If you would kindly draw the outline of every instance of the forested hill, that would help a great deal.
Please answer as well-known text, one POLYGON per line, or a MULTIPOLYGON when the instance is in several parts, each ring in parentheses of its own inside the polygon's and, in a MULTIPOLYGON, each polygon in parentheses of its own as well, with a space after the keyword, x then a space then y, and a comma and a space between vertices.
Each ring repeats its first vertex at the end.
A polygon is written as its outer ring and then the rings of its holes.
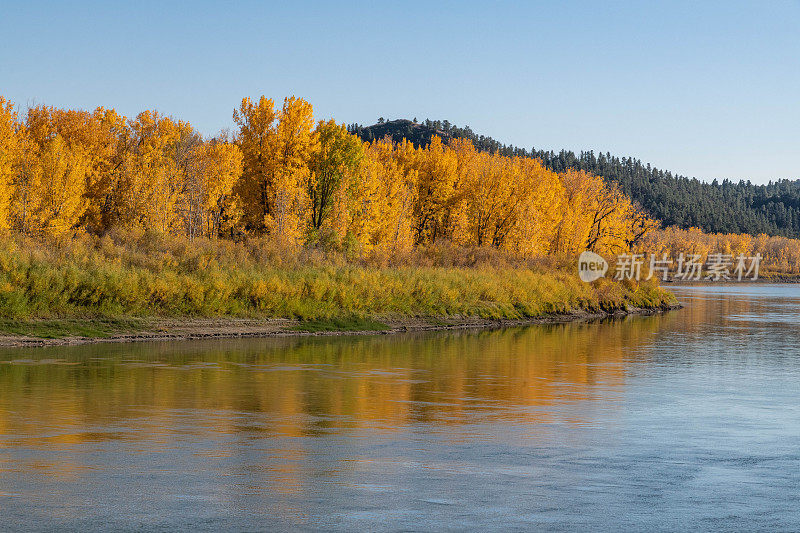
POLYGON ((800 238, 800 180, 782 180, 764 185, 755 185, 747 181, 734 182, 728 181, 708 183, 655 168, 634 158, 619 157, 606 153, 560 151, 530 150, 500 143, 492 138, 476 134, 468 127, 461 128, 444 121, 425 121, 421 123, 408 120, 381 121, 373 126, 350 125, 348 129, 368 142, 390 136, 395 142, 404 138, 419 146, 426 146, 434 135, 440 135, 446 141, 452 138, 468 138, 479 149, 503 154, 540 158, 547 167, 556 171, 579 169, 601 176, 608 181, 616 183, 623 191, 666 225, 676 225, 683 228, 698 227, 708 232, 739 233, 779 235, 800 238))

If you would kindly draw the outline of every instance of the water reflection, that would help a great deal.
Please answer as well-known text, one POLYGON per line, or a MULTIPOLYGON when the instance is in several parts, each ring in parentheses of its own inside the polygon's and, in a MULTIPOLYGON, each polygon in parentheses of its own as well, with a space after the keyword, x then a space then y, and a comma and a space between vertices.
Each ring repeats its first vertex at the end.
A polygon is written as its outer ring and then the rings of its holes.
MULTIPOLYGON (((0 507, 10 527, 44 523, 73 529, 132 528, 254 529, 298 527, 352 529, 467 527, 502 523, 521 527, 557 525, 570 529, 588 525, 612 528, 667 524, 677 528, 689 502, 733 482, 749 483, 760 467, 773 488, 800 483, 797 475, 777 480, 768 468, 800 465, 800 453, 785 432, 797 427, 797 341, 794 318, 800 309, 800 291, 762 286, 749 289, 677 289, 687 308, 680 312, 599 323, 390 336, 309 338, 112 345, 0 351, 0 507), (648 522, 640 513, 662 504, 665 522, 648 522), (742 446, 759 446, 759 453, 742 457, 742 446)), ((708 504, 701 519, 714 519, 718 506, 708 504)), ((785 502, 771 493, 762 496, 777 505, 785 502)))
MULTIPOLYGON (((558 415, 552 410, 531 407, 564 406, 602 397, 612 401, 625 381, 626 351, 674 319, 673 315, 596 324, 576 324, 499 330, 360 337, 335 337, 94 346, 17 350, 0 353, 0 423, 5 435, 41 436, 41 422, 46 421, 54 439, 61 429, 88 427, 121 420, 137 423, 129 428, 131 438, 145 438, 155 427, 166 433, 172 429, 169 420, 191 411, 193 423, 215 431, 269 431, 288 436, 306 436, 348 428, 368 426, 395 430, 415 423, 458 424, 497 419, 541 420, 558 415), (227 417, 234 414, 240 417, 261 417, 258 425, 241 427, 227 417), (232 427, 218 427, 221 412, 232 427), (13 416, 23 404, 25 416, 13 416), (148 431, 137 431, 141 423, 148 431)), ((575 422, 589 422, 584 410, 572 412, 575 422)))

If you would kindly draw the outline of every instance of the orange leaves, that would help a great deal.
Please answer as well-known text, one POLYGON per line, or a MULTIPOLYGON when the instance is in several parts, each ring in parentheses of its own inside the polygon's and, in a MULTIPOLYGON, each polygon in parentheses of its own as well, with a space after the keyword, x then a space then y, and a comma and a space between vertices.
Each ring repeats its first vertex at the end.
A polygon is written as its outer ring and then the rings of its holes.
MULTIPOLYGON (((21 122, 10 103, 0 98, 0 231, 11 225, 18 230, 63 235, 76 228, 101 233, 116 225, 197 236, 263 234, 282 245, 294 247, 322 243, 364 254, 377 250, 387 254, 409 251, 413 246, 448 240, 462 246, 495 247, 526 257, 558 253, 574 253, 587 248, 603 252, 625 251, 655 225, 620 192, 593 175, 571 171, 560 175, 545 169, 538 160, 480 152, 468 140, 454 139, 447 144, 435 136, 428 147, 418 148, 405 140, 396 144, 384 139, 367 145, 332 120, 314 123, 312 106, 302 98, 286 98, 278 110, 274 101, 263 96, 256 101, 245 97, 232 116, 238 128, 233 139, 203 139, 189 124, 148 110, 129 120, 113 111, 99 108, 92 112, 33 106, 21 122)), ((730 242, 728 248, 737 249, 744 245, 730 242)))
POLYGON ((39 156, 26 171, 25 180, 18 180, 15 198, 13 215, 17 229, 36 234, 47 234, 58 237, 68 232, 78 221, 85 211, 87 203, 84 197, 88 160, 79 151, 70 149, 60 134, 44 142, 39 151, 39 156))
POLYGON ((185 180, 180 202, 180 209, 185 229, 190 238, 199 235, 216 238, 221 231, 237 224, 241 215, 238 209, 237 200, 232 194, 233 188, 241 176, 242 170, 242 153, 238 146, 230 143, 217 142, 200 144, 191 149, 186 167, 185 180))
POLYGON ((457 139, 445 146, 437 136, 428 148, 414 149, 407 141, 388 148, 386 143, 373 143, 369 156, 393 160, 402 173, 416 171, 413 219, 416 244, 427 244, 443 238, 466 246, 491 246, 505 249, 524 256, 544 255, 551 253, 573 253, 592 246, 598 249, 627 249, 637 236, 647 219, 638 222, 639 213, 624 196, 614 189, 607 187, 599 177, 573 172, 561 176, 544 168, 538 160, 477 152, 469 141, 457 139))
POLYGON ((239 109, 234 112, 234 119, 239 127, 236 141, 242 152, 244 165, 242 179, 237 189, 244 203, 245 219, 250 230, 267 232, 275 236, 282 244, 291 245, 299 244, 305 230, 304 219, 309 209, 309 198, 305 189, 309 175, 309 162, 319 143, 313 122, 313 108, 304 99, 286 98, 280 113, 275 113, 273 101, 262 96, 256 106, 249 98, 243 99, 239 109))
POLYGON ((538 160, 523 158, 515 158, 515 163, 519 168, 518 173, 519 181, 509 186, 519 199, 515 204, 514 224, 509 231, 505 246, 508 250, 527 257, 546 255, 555 251, 552 246, 557 227, 569 209, 566 203, 565 189, 557 174, 544 168, 538 160))
POLYGON ((145 111, 129 122, 127 149, 122 156, 120 176, 115 180, 114 207, 117 221, 121 224, 139 226, 166 233, 174 230, 178 217, 175 208, 182 191, 186 159, 193 145, 201 141, 188 123, 173 120, 153 111, 145 111))
POLYGON ((618 253, 629 250, 642 236, 655 227, 655 223, 614 186, 607 185, 601 178, 582 171, 569 170, 559 176, 565 188, 565 204, 567 208, 557 228, 554 245, 557 252, 575 254, 588 249, 600 253, 618 253))
POLYGON ((0 232, 8 229, 8 214, 15 176, 15 168, 20 157, 23 140, 20 131, 20 126, 17 121, 17 115, 11 103, 0 97, 0 232))
POLYGON ((456 184, 458 164, 458 158, 455 151, 445 146, 438 136, 433 138, 431 143, 427 148, 417 150, 414 167, 418 171, 417 194, 417 202, 415 207, 416 225, 416 238, 418 243, 425 242, 434 242, 439 238, 449 238, 451 229, 450 220, 452 208, 457 201, 457 193, 456 184))
POLYGON ((729 254, 734 257, 741 255, 754 256, 759 253, 763 258, 762 266, 768 271, 795 274, 800 272, 800 240, 777 236, 740 234, 705 233, 698 228, 681 229, 674 226, 655 230, 647 235, 638 246, 639 250, 659 255, 665 253, 674 259, 680 254, 698 254, 704 260, 709 254, 718 253, 729 254))

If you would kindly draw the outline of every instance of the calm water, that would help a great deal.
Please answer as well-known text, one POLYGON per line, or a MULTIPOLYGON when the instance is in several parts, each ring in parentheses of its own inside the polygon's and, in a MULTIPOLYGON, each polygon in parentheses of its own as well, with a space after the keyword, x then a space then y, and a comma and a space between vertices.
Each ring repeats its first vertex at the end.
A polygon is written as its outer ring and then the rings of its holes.
POLYGON ((311 529, 368 530, 514 529, 583 530, 800 530, 800 287, 787 285, 723 286, 675 289, 686 309, 665 315, 601 323, 488 331, 349 338, 318 338, 88 346, 72 348, 21 349, 0 351, 0 529, 218 530, 311 529))

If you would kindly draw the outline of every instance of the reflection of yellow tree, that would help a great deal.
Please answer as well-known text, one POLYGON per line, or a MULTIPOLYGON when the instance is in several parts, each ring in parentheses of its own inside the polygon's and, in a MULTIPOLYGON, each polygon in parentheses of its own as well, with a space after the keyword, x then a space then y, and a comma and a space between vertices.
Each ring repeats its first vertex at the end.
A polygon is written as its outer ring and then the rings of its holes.
MULTIPOLYGON (((0 368, 0 383, 7 392, 0 401, 3 409, 12 411, 14 405, 30 405, 29 416, 16 431, 37 434, 35 422, 46 418, 78 425, 102 424, 110 412, 170 432, 170 413, 185 410, 198 410, 198 424, 216 425, 226 419, 217 413, 267 413, 264 430, 287 436, 302 436, 315 429, 309 416, 340 417, 336 423, 349 428, 378 421, 388 427, 403 426, 423 417, 449 423, 462 423, 472 402, 488 405, 549 405, 566 400, 559 387, 569 386, 571 400, 590 398, 594 385, 601 380, 605 386, 623 386, 625 370, 624 348, 659 327, 659 317, 595 325, 570 325, 481 332, 407 336, 400 338, 371 337, 351 339, 292 339, 267 343, 229 342, 230 349, 183 348, 174 354, 175 347, 95 347, 76 350, 75 359, 66 351, 67 362, 79 364, 3 364, 0 368), (87 359, 100 353, 115 357, 107 368, 87 359), (58 390, 59 402, 52 403, 36 395, 50 389, 58 390), (121 353, 138 355, 143 360, 131 362, 121 359, 121 353), (92 386, 74 386, 76 376, 92 386), (147 416, 140 419, 142 406, 147 406, 147 416)), ((224 431, 236 431, 235 423, 224 431)))
MULTIPOLYGON (((525 425, 551 421, 590 423, 593 406, 601 404, 606 411, 625 385, 628 349, 651 337, 670 316, 596 324, 577 324, 492 331, 405 335, 401 337, 299 338, 176 345, 94 346, 58 349, 62 360, 38 362, 20 351, 7 354, 0 367, 0 428, 3 434, 24 437, 31 447, 67 449, 82 442, 123 437, 139 441, 138 448, 155 452, 180 447, 189 437, 209 442, 201 453, 210 457, 233 457, 241 452, 236 442, 269 436, 271 445, 263 482, 282 493, 302 491, 309 476, 308 437, 361 429, 391 433, 424 423, 448 430, 477 421, 509 420, 525 425), (25 417, 13 415, 24 406, 25 417)), ((55 475, 80 475, 80 458, 70 457, 46 469, 55 475)), ((3 440, 0 446, 15 446, 15 441, 3 440)))

